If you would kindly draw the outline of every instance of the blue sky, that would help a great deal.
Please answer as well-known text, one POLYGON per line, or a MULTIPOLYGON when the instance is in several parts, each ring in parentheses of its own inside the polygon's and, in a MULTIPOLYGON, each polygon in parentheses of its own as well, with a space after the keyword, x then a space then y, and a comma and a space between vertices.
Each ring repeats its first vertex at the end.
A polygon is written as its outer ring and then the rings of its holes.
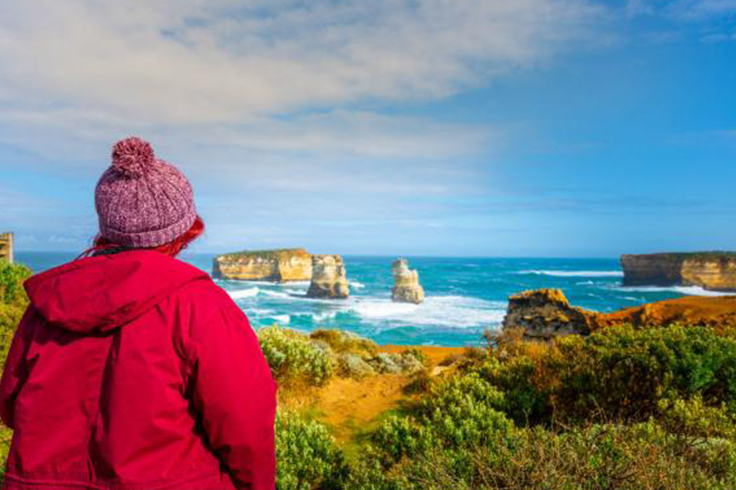
POLYGON ((97 232, 92 193, 115 141, 133 133, 151 141, 159 157, 178 165, 190 178, 209 231, 194 250, 215 252, 249 248, 304 246, 315 252, 352 254, 486 256, 603 256, 669 250, 736 249, 736 0, 617 1, 553 0, 378 0, 372 1, 221 0, 100 2, 91 0, 0 2, 0 229, 15 231, 20 250, 82 250, 97 232))

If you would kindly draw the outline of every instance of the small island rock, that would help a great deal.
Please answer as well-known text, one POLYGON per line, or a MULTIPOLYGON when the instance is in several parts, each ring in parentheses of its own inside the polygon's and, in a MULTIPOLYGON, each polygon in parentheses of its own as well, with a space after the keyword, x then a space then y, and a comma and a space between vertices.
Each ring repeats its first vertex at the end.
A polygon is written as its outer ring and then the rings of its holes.
POLYGON ((346 299, 349 295, 349 290, 344 263, 341 255, 314 255, 312 258, 312 276, 310 286, 306 296, 314 298, 346 299))
POLYGON ((423 302, 424 298, 424 291, 422 287, 419 283, 419 278, 416 270, 409 270, 407 259, 398 259, 392 265, 392 270, 395 280, 395 285, 392 291, 392 300, 396 302, 404 302, 418 304, 423 302))

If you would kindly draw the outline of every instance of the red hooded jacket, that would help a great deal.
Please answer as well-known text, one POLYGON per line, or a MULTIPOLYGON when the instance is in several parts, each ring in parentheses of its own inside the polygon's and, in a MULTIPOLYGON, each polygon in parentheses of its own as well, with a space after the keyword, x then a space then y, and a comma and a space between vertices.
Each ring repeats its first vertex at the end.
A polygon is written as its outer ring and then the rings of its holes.
POLYGON ((138 250, 81 259, 34 276, 25 283, 31 303, 16 332, 0 384, 0 416, 14 431, 3 488, 10 490, 135 490, 274 489, 275 481, 274 419, 276 404, 276 387, 255 335, 241 309, 202 271, 158 252, 138 250))

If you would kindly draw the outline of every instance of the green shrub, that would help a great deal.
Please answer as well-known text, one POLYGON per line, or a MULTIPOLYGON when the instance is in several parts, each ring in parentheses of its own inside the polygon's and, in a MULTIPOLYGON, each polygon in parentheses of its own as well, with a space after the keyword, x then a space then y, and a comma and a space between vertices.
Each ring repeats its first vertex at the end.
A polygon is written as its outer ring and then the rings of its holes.
POLYGON ((349 472, 342 453, 324 426, 316 422, 302 419, 298 415, 279 411, 275 423, 277 470, 277 490, 339 489, 344 488, 343 483, 349 472))
POLYGON ((696 396, 691 399, 661 400, 658 405, 657 419, 669 433, 696 439, 726 438, 736 440, 736 418, 729 411, 725 405, 716 407, 706 405, 701 396, 696 396))
POLYGON ((282 384, 304 382, 315 385, 322 385, 331 377, 334 371, 332 357, 330 352, 320 348, 307 337, 291 330, 274 326, 260 329, 258 335, 261 347, 275 378, 282 384))
POLYGON ((501 361, 493 357, 470 368, 474 370, 504 393, 503 411, 516 422, 523 424, 535 423, 548 420, 552 413, 548 389, 536 382, 538 367, 536 360, 524 356, 507 358, 501 361))
POLYGON ((11 264, 4 261, 0 261, 0 303, 12 305, 20 305, 24 306, 27 302, 27 297, 23 287, 23 283, 31 274, 30 268, 22 264, 11 264))
POLYGON ((404 356, 409 356, 413 357, 420 363, 424 366, 428 365, 428 359, 426 355, 419 349, 413 347, 404 350, 400 353, 404 356))
MULTIPOLYGON (((23 264, 11 264, 0 260, 0 373, 1 373, 17 326, 21 319, 27 305, 28 299, 22 284, 31 274, 30 269, 23 264)), ((0 425, 0 483, 4 476, 5 462, 13 432, 5 426, 0 425)))
POLYGON ((454 376, 433 386, 427 395, 418 402, 408 416, 393 416, 388 418, 373 436, 373 455, 383 464, 395 463, 405 456, 414 457, 425 453, 433 448, 441 447, 449 450, 460 449, 485 444, 499 436, 506 435, 514 425, 496 408, 503 405, 503 394, 476 374, 472 373, 464 376, 454 376))
POLYGON ((551 490, 584 489, 620 489, 624 490, 655 489, 732 489, 736 483, 732 463, 735 454, 733 445, 726 441, 719 450, 699 446, 681 447, 679 442, 656 425, 648 423, 631 426, 609 424, 595 425, 563 432, 555 432, 538 427, 517 429, 503 437, 489 438, 489 444, 469 446, 460 451, 436 446, 388 468, 383 468, 369 461, 359 464, 353 473, 350 488, 369 490, 512 489, 546 489, 551 490))
POLYGON ((5 360, 17 326, 26 308, 28 301, 23 285, 23 281, 31 276, 31 271, 26 266, 19 264, 11 264, 4 261, 0 261, 0 366, 4 365, 5 360))
POLYGON ((541 367, 558 414, 568 418, 586 420, 596 416, 612 419, 642 420, 657 411, 658 402, 663 399, 688 398, 699 395, 713 404, 725 403, 731 411, 736 411, 736 339, 720 337, 706 327, 675 327, 637 330, 630 327, 610 328, 588 338, 570 337, 557 340, 556 345, 559 352, 543 358, 541 367))
POLYGON ((311 339, 324 342, 336 353, 351 353, 358 354, 362 356, 372 357, 376 354, 377 346, 372 340, 361 337, 351 332, 337 329, 319 329, 312 332, 309 336, 311 339))

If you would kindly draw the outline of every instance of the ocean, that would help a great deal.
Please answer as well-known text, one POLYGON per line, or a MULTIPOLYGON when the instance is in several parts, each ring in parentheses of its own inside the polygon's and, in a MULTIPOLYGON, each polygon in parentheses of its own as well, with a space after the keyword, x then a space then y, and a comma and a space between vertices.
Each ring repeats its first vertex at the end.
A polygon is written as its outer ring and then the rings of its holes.
MULTIPOLYGON (((482 335, 485 329, 495 330, 499 328, 505 314, 509 295, 528 289, 561 288, 572 304, 596 311, 606 312, 650 302, 689 295, 716 295, 697 287, 621 287, 622 274, 618 259, 548 258, 453 258, 407 257, 411 268, 417 270, 426 295, 425 303, 418 305, 393 303, 390 296, 393 283, 390 266, 395 257, 344 256, 352 296, 346 300, 318 300, 304 297, 310 283, 302 282, 281 284, 217 280, 248 316, 254 328, 276 324, 307 332, 319 328, 338 328, 348 330, 372 339, 380 344, 457 346, 482 345, 482 335)), ((16 260, 27 264, 36 273, 75 259, 72 253, 16 252, 16 260)), ((185 253, 180 258, 210 273, 214 254, 185 253)))

